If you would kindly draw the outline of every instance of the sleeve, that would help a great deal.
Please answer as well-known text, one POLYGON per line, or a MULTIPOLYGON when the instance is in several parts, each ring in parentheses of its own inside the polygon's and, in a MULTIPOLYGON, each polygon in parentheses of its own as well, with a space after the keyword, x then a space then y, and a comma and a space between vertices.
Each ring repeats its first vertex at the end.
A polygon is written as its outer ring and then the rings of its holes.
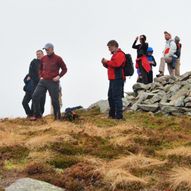
POLYGON ((125 54, 121 52, 119 53, 114 56, 113 56, 111 60, 107 62, 107 66, 115 68, 121 67, 125 60, 125 54))
POLYGON ((34 60, 32 60, 29 67, 29 71, 28 75, 32 78, 34 73, 34 63, 33 65, 34 60))
POLYGON ((157 64, 155 59, 153 55, 152 58, 153 56, 153 61, 152 66, 156 66, 157 64))
POLYGON ((132 46, 133 49, 139 49, 139 45, 136 45, 137 41, 138 40, 135 40, 132 46))
POLYGON ((59 65, 62 71, 61 72, 59 75, 61 77, 66 74, 67 70, 67 69, 66 65, 62 59, 63 58, 59 58, 59 65))
POLYGON ((43 59, 41 59, 40 62, 39 74, 39 78, 43 77, 42 76, 43 66, 43 59))
POLYGON ((175 53, 177 49, 176 43, 173 41, 171 41, 170 46, 170 48, 168 56, 173 56, 175 53))

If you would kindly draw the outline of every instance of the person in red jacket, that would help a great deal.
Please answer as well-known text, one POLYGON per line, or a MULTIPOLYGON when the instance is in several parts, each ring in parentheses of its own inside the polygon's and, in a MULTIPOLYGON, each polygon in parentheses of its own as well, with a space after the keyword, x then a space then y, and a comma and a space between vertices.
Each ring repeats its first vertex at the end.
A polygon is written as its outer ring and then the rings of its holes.
POLYGON ((47 43, 43 49, 45 49, 47 54, 46 56, 42 57, 41 61, 40 70, 40 80, 33 94, 32 99, 34 107, 34 110, 35 116, 32 117, 31 120, 35 120, 41 117, 40 108, 40 101, 41 97, 45 95, 48 89, 51 99, 51 100, 53 107, 55 120, 61 118, 60 108, 59 99, 59 82, 61 77, 67 72, 67 68, 62 58, 54 53, 54 47, 51 43, 47 43), (61 68, 61 73, 60 71, 61 68))
POLYGON ((103 58, 101 62, 102 62, 103 66, 107 68, 108 72, 109 85, 108 96, 108 100, 110 108, 109 113, 109 117, 115 119, 121 119, 123 118, 122 107, 123 109, 122 99, 124 91, 124 83, 125 79, 123 67, 126 60, 124 52, 120 49, 117 41, 113 40, 110 40, 107 45, 112 55, 111 61, 104 58, 103 58))

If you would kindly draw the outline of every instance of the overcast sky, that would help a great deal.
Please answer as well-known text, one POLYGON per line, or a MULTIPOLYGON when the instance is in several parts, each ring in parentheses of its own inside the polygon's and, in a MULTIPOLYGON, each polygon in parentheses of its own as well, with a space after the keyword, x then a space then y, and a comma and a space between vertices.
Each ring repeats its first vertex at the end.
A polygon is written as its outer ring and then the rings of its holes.
MULTIPOLYGON (((62 112, 67 107, 80 105, 87 107, 91 104, 101 99, 107 99, 108 82, 106 69, 102 65, 100 61, 102 57, 109 58, 111 57, 106 45, 109 40, 114 39, 118 41, 122 50, 132 54, 134 61, 136 57, 136 51, 131 48, 133 42, 136 36, 142 34, 146 35, 150 46, 154 48, 154 55, 158 64, 154 71, 156 75, 162 51, 165 43, 163 33, 166 30, 173 34, 173 38, 176 35, 180 36, 183 45, 181 63, 181 73, 189 71, 191 67, 191 31, 190 22, 191 14, 190 10, 191 4, 189 0, 162 0, 158 1, 150 0, 68 0, 1 0, 0 6, 1 36, 0 34, 1 54, 1 59, 0 63, 1 69, 0 79, 1 85, 0 92, 0 117, 10 117, 25 116, 21 103, 24 95, 23 88, 23 79, 27 73, 31 61, 35 56, 35 51, 42 48, 48 42, 54 43, 55 48, 55 52, 63 58, 68 68, 68 73, 61 79, 61 83, 63 91, 63 105, 62 112)), ((131 91, 137 76, 135 74, 131 79, 127 79, 125 87, 125 91, 131 91)), ((46 113, 49 113, 50 101, 48 97, 46 107, 46 113)))

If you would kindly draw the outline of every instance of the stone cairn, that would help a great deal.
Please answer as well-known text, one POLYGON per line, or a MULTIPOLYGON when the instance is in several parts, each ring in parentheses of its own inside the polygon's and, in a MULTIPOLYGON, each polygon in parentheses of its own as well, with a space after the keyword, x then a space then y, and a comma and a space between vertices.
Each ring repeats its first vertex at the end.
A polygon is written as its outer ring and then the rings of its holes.
POLYGON ((146 85, 141 83, 137 83, 133 85, 133 92, 129 92, 125 93, 128 95, 124 98, 124 104, 126 109, 136 111, 144 111, 156 113, 160 113, 172 115, 191 115, 191 72, 187 72, 179 77, 167 76, 163 76, 159 78, 155 78, 153 83, 151 84, 146 85))

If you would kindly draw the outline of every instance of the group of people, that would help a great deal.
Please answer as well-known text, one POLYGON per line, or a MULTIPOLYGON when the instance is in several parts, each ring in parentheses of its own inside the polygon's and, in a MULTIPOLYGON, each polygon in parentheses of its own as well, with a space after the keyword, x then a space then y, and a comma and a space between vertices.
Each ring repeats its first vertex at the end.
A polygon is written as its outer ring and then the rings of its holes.
MULTIPOLYGON (((108 48, 112 55, 110 60, 103 58, 101 61, 104 67, 107 68, 109 81, 108 100, 110 109, 109 110, 109 117, 115 119, 123 119, 123 105, 122 101, 124 90, 124 85, 126 78, 125 74, 123 69, 126 61, 126 57, 124 52, 119 48, 119 44, 116 40, 112 40, 107 43, 108 48)), ((137 50, 137 55, 135 67, 136 67, 138 75, 137 82, 141 83, 148 84, 153 82, 153 72, 152 67, 157 65, 155 59, 153 55, 153 48, 148 46, 150 45, 146 41, 146 35, 139 35, 141 36, 136 38, 132 46, 132 48, 137 50), (136 44, 139 38, 140 44, 136 44)), ((164 35, 166 42, 165 49, 164 49, 159 68, 159 74, 155 76, 159 77, 164 76, 165 66, 167 64, 170 75, 174 77, 180 75, 180 61, 181 49, 182 45, 180 43, 180 39, 177 35, 173 40, 170 32, 164 31, 164 35)))
MULTIPOLYGON (((59 95, 61 95, 60 78, 67 73, 67 67, 62 58, 54 53, 54 47, 52 43, 47 43, 44 47, 46 54, 45 56, 42 50, 37 50, 36 53, 37 58, 32 61, 29 68, 29 72, 24 79, 25 85, 24 87, 25 95, 22 103, 26 113, 27 117, 31 120, 36 120, 42 117, 44 112, 44 108, 46 97, 46 92, 48 91, 50 96, 53 109, 54 119, 61 119, 60 105, 62 101, 59 99, 59 95), (32 99, 31 107, 30 108, 29 103, 32 99)), ((123 105, 122 100, 124 92, 124 85, 126 78, 124 70, 125 65, 127 61, 126 58, 126 54, 119 48, 119 44, 116 40, 112 40, 107 43, 108 48, 112 55, 110 60, 103 58, 101 61, 104 67, 107 68, 109 81, 108 100, 110 109, 109 112, 109 117, 115 119, 123 119, 123 105)), ((137 50, 137 55, 135 67, 136 67, 138 76, 137 81, 138 82, 146 84, 153 82, 153 72, 152 67, 157 65, 155 59, 153 55, 153 49, 146 41, 146 35, 141 35, 136 38, 132 46, 132 48, 137 50), (138 38, 140 43, 137 44, 138 38)), ((167 64, 170 76, 180 76, 180 62, 181 48, 180 39, 177 35, 173 40, 169 32, 165 31, 164 35, 166 42, 165 49, 164 49, 159 68, 159 73, 156 77, 160 77, 164 75, 165 67, 166 63, 167 64)))
POLYGON ((45 56, 42 50, 37 50, 36 53, 37 58, 30 63, 29 72, 24 79, 25 85, 24 87, 25 95, 23 99, 22 104, 25 110, 26 115, 30 120, 34 121, 42 117, 44 110, 47 89, 50 96, 53 109, 53 112, 55 120, 61 119, 60 104, 59 97, 61 89, 60 84, 60 78, 67 73, 67 68, 62 58, 54 53, 54 47, 52 43, 47 43, 43 48, 46 52, 45 56), (32 100, 31 106, 29 106, 29 102, 32 100))

